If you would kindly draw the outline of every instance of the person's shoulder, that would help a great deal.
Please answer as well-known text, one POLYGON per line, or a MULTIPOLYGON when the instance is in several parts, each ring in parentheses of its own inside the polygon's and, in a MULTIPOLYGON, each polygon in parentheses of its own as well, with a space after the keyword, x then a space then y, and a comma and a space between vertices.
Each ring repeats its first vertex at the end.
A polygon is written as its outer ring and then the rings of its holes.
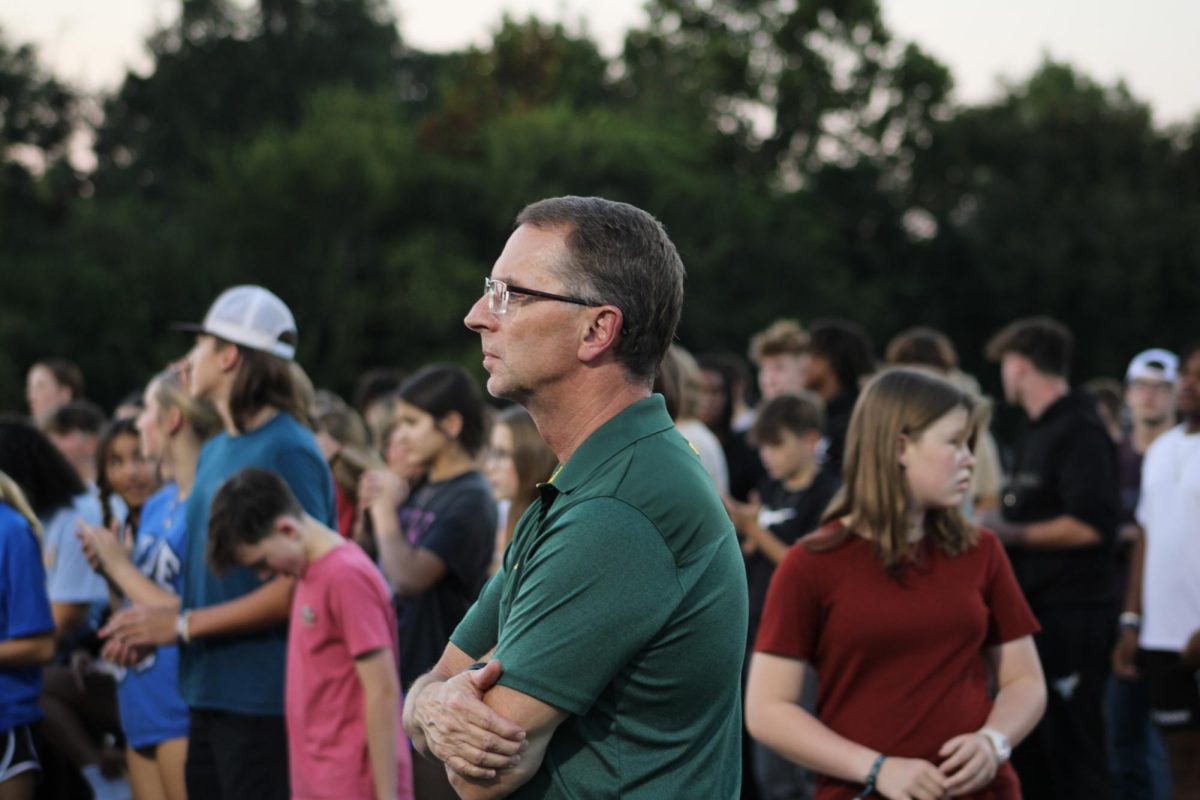
POLYGON ((179 491, 177 485, 173 481, 169 481, 147 499, 142 508, 141 516, 143 520, 151 517, 155 517, 173 504, 179 491))
POLYGON ((831 520, 800 538, 789 550, 787 556, 798 562, 823 561, 843 558, 852 555, 857 545, 866 545, 865 541, 853 533, 839 520, 831 520))
POLYGON ((357 544, 347 540, 327 554, 322 572, 324 582, 338 591, 354 594, 361 594, 365 591, 376 596, 384 602, 390 602, 391 592, 378 568, 357 544))
POLYGON ((71 509, 86 521, 92 524, 100 524, 103 518, 103 512, 99 498, 90 492, 86 491, 72 497, 71 509))
POLYGON ((0 500, 0 546, 7 544, 10 538, 14 538, 24 530, 33 535, 33 530, 28 521, 16 509, 0 500))

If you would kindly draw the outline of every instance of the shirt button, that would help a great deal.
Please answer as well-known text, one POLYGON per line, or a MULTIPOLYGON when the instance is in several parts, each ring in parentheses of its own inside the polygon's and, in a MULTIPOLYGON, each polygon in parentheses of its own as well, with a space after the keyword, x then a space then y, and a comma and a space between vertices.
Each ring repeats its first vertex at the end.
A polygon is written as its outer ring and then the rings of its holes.
POLYGON ((1014 493, 1008 493, 1003 496, 1003 501, 1002 501, 1005 506, 1010 508, 1016 505, 1016 497, 1014 493))

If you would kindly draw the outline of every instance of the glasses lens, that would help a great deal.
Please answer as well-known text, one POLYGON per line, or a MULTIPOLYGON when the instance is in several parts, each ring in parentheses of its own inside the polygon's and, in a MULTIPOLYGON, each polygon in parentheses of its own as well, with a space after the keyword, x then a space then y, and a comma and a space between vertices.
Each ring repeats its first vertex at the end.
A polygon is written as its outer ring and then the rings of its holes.
POLYGON ((488 305, 490 313, 501 314, 505 313, 507 304, 507 288, 503 282, 494 280, 489 278, 485 278, 485 292, 488 298, 488 305))

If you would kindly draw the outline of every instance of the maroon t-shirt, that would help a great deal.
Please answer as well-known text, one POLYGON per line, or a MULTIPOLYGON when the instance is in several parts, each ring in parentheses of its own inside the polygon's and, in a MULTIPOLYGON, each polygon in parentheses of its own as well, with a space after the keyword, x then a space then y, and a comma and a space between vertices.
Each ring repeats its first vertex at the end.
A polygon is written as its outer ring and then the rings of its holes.
MULTIPOLYGON (((817 716, 837 734, 891 756, 920 758, 939 764, 938 751, 949 738, 982 728, 991 709, 985 649, 1037 632, 1039 627, 1018 585, 1002 547, 992 533, 984 530, 976 547, 951 559, 927 541, 921 544, 919 564, 908 566, 895 579, 886 573, 867 541, 853 534, 829 551, 812 552, 802 540, 788 551, 771 583, 755 647, 756 651, 809 662, 819 674, 817 716)), ((991 784, 975 798, 1020 798, 1019 784, 1012 768, 1006 763, 991 784)), ((854 798, 862 786, 820 776, 817 799, 854 798)), ((811 536, 837 534, 839 523, 832 523, 811 536)))

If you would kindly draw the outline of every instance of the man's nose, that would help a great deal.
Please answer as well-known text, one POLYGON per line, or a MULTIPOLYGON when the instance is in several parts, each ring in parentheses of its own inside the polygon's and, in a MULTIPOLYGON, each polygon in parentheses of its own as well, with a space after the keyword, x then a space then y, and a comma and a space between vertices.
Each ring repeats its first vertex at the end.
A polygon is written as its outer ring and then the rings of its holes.
POLYGON ((496 318, 488 309, 486 295, 482 295, 473 303, 464 319, 464 325, 474 332, 479 332, 484 329, 494 326, 496 318))

